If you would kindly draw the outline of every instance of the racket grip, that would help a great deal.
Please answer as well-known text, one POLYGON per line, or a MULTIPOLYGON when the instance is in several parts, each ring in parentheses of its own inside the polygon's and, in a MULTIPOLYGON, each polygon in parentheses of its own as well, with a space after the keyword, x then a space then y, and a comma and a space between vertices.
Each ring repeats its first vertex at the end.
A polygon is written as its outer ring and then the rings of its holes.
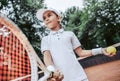
POLYGON ((50 78, 51 73, 44 73, 45 75, 41 78, 37 81, 47 81, 48 78, 50 78))
POLYGON ((47 71, 44 72, 44 76, 37 81, 48 81, 46 80, 50 78, 53 77, 53 71, 56 69, 51 65, 50 64, 47 68, 47 71))

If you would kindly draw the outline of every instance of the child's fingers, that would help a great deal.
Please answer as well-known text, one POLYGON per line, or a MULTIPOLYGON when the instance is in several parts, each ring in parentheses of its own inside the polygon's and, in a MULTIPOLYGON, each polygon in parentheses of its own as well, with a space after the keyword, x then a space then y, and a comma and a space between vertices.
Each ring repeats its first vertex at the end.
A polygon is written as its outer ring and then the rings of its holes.
POLYGON ((61 80, 65 77, 64 76, 61 72, 59 76, 57 79, 57 81, 63 81, 61 80))
POLYGON ((117 55, 114 53, 110 53, 109 56, 111 57, 117 55))
POLYGON ((105 48, 102 49, 103 54, 108 56, 110 54, 107 53, 105 48))
POLYGON ((56 79, 54 78, 51 78, 47 79, 47 81, 56 81, 56 79))
POLYGON ((64 76, 63 76, 62 72, 61 72, 58 70, 56 70, 53 74, 53 79, 54 77, 57 81, 61 81, 62 80, 64 76))
POLYGON ((47 81, 62 81, 64 77, 62 73, 59 72, 59 75, 57 77, 56 75, 48 79, 47 81))
POLYGON ((108 53, 105 48, 103 49, 102 50, 103 54, 110 57, 114 56, 116 54, 110 53, 108 53))
POLYGON ((53 77, 55 78, 59 77, 60 73, 57 69, 55 72, 54 70, 53 77))

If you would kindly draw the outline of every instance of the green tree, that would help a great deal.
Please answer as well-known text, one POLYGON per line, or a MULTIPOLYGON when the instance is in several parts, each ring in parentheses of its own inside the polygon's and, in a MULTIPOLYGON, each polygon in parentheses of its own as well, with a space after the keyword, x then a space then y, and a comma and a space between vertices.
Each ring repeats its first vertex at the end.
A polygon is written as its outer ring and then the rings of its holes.
MULTIPOLYGON (((82 14, 81 19, 82 23, 80 24, 80 28, 82 28, 82 33, 79 34, 79 35, 81 42, 82 43, 83 43, 85 48, 90 49, 88 48, 99 47, 98 41, 97 43, 95 38, 97 38, 93 36, 96 32, 93 34, 94 31, 97 30, 98 30, 98 28, 96 29, 96 14, 95 14, 99 7, 100 3, 98 0, 85 0, 84 3, 84 9, 82 10, 82 14)), ((100 45, 104 45, 102 44, 100 43, 100 45)), ((98 32, 100 31, 96 31, 98 32)))
POLYGON ((102 32, 99 33, 99 36, 101 33, 103 38, 104 36, 104 40, 106 43, 106 45, 109 45, 119 42, 120 38, 120 26, 119 28, 120 24, 120 1, 118 0, 109 0, 101 2, 102 6, 97 10, 96 14, 97 18, 96 19, 97 23, 96 21, 97 25, 96 26, 100 28, 101 28, 102 32))
POLYGON ((14 23, 16 23, 28 38, 32 45, 35 49, 38 52, 36 53, 40 53, 40 38, 38 38, 42 35, 44 34, 42 33, 41 34, 41 35, 36 33, 36 31, 43 32, 41 31, 44 31, 44 26, 42 25, 41 24, 39 20, 37 20, 36 15, 36 11, 40 8, 44 7, 43 1, 45 0, 1 0, 0 2, 1 4, 0 9, 0 13, 4 14, 5 15, 12 20, 13 20, 14 23))
POLYGON ((120 22, 120 16, 119 18, 120 12, 119 14, 120 8, 120 2, 117 0, 108 0, 98 1, 94 3, 94 2, 95 0, 94 1, 92 0, 91 0, 93 4, 92 3, 91 6, 89 2, 89 7, 88 5, 86 8, 88 7, 89 17, 89 19, 92 19, 90 20, 89 21, 86 25, 85 30, 85 31, 88 30, 87 32, 89 37, 90 41, 92 41, 93 47, 101 46, 103 47, 114 44, 115 43, 119 42, 120 38, 120 33, 119 35, 120 26, 119 28, 120 22))
POLYGON ((81 21, 80 16, 81 18, 81 10, 77 7, 70 7, 72 8, 68 8, 65 13, 62 13, 63 17, 62 24, 65 25, 65 30, 70 30, 74 32, 75 32, 76 35, 78 35, 79 31, 80 33, 79 26, 81 21))
POLYGON ((67 10, 63 16, 63 21, 66 23, 63 23, 66 27, 67 30, 72 30, 76 34, 83 46, 84 47, 87 49, 89 49, 95 47, 105 47, 109 45, 111 45, 115 43, 119 42, 120 38, 120 12, 120 1, 116 0, 84 0, 84 9, 80 10, 79 9, 74 7, 67 10))

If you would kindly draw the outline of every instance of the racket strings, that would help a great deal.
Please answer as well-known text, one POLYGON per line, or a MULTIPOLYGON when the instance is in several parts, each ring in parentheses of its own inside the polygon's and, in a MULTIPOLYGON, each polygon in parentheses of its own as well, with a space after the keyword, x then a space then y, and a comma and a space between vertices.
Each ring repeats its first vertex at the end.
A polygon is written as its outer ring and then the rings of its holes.
MULTIPOLYGON (((4 28, 5 33, 6 32, 10 32, 11 33, 7 34, 5 37, 4 34, 0 34, 0 49, 1 47, 0 52, 0 76, 1 76, 0 79, 2 81, 9 81, 16 78, 21 77, 26 75, 31 74, 31 70, 29 58, 26 51, 25 50, 23 46, 14 34, 11 32, 10 31, 10 29, 4 28)), ((21 81, 30 81, 30 77, 26 78, 21 81)), ((0 29, 2 29, 3 25, 0 25, 0 29)))

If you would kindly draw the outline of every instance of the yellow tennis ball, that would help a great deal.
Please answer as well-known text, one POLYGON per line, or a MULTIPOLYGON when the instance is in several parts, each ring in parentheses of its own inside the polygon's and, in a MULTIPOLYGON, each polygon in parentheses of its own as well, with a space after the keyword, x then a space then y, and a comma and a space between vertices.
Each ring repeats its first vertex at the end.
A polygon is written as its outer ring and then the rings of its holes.
POLYGON ((116 54, 116 48, 112 46, 110 46, 106 48, 107 53, 112 54, 116 54))

